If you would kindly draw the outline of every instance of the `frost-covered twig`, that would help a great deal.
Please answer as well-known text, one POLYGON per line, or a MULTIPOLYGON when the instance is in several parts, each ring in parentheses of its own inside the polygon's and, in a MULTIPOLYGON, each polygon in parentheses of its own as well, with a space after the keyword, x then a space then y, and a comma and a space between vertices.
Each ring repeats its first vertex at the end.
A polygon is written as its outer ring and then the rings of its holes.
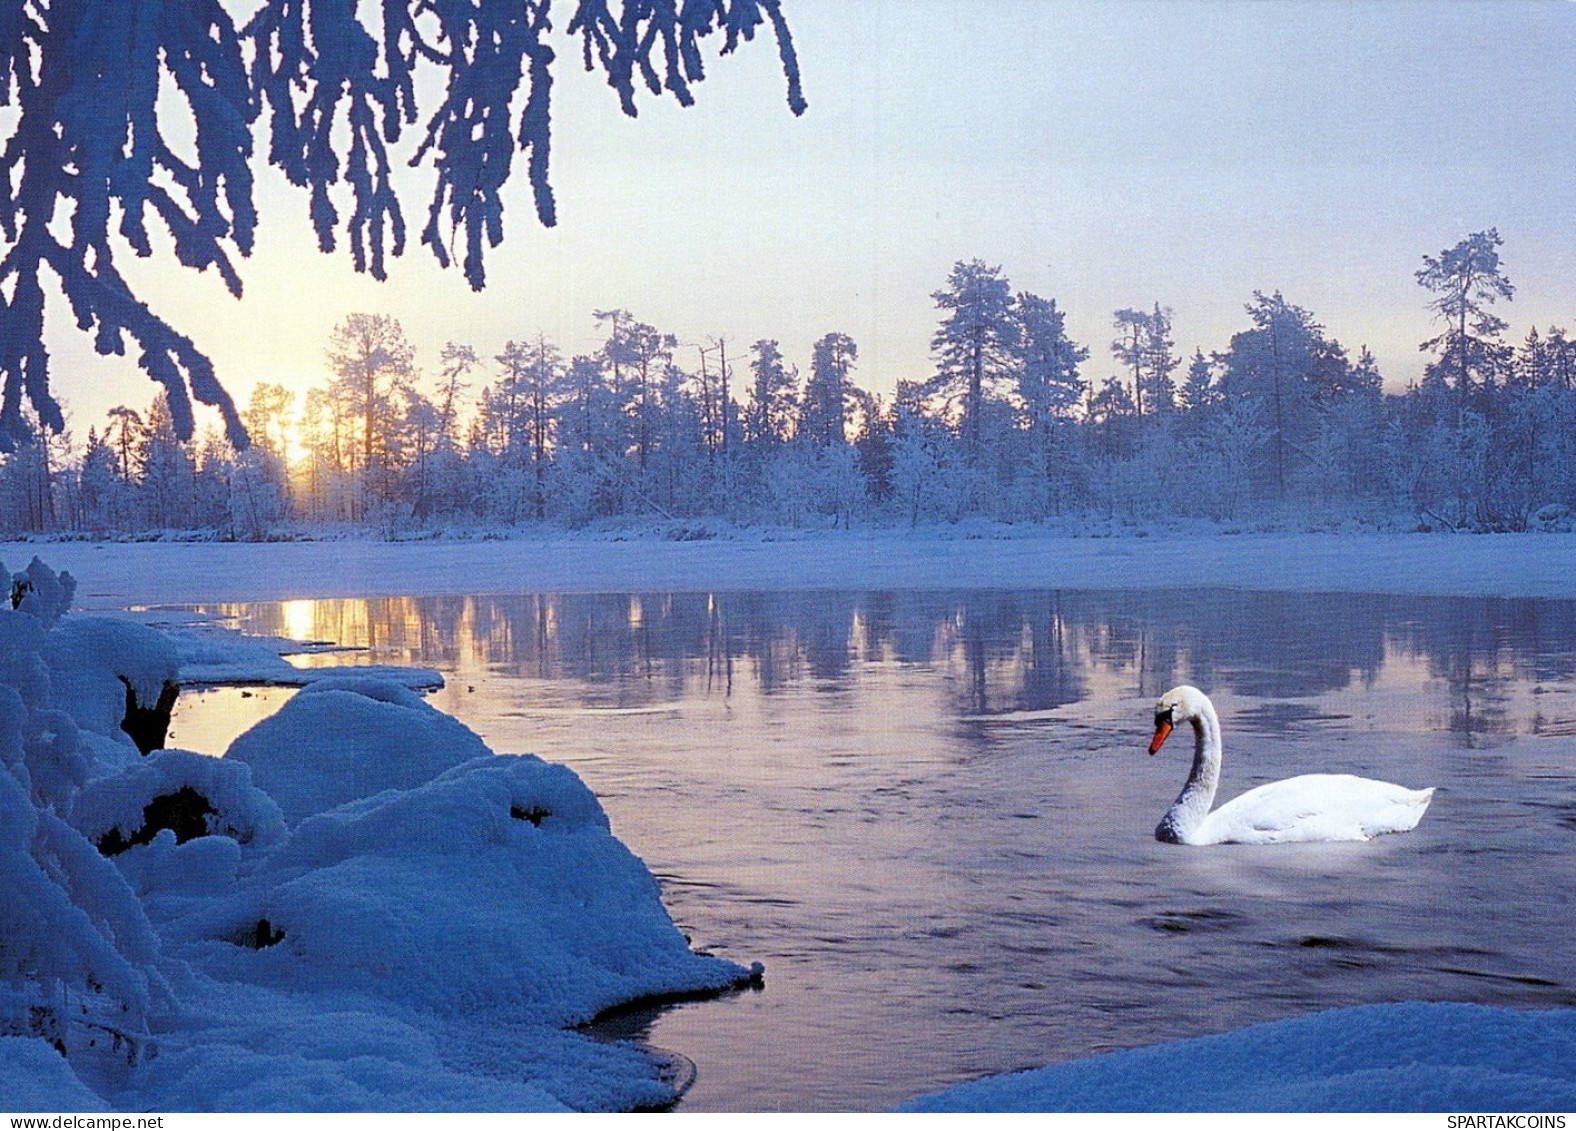
MULTIPOLYGON (((142 257, 154 254, 148 214, 163 226, 183 267, 217 271, 233 295, 243 290, 234 256, 249 256, 254 240, 252 125, 267 107, 270 161, 309 196, 309 213, 322 251, 332 251, 342 228, 356 269, 385 279, 388 256, 404 252, 405 222, 393 176, 393 148, 418 117, 416 74, 421 64, 447 70, 447 82, 411 164, 430 160, 437 180, 422 240, 446 267, 450 242, 464 239, 463 268, 473 289, 484 286, 484 251, 503 240, 502 195, 517 150, 525 154, 538 220, 549 227, 557 217, 549 181, 552 0, 380 0, 373 33, 361 6, 347 0, 266 0, 239 32, 221 0, 142 4, 71 0, 0 3, 0 108, 16 107, 0 158, 0 234, 8 246, 0 264, 0 452, 27 439, 21 404, 26 396, 45 425, 59 432, 65 423, 49 387, 49 355, 43 344, 47 267, 101 354, 124 354, 127 334, 138 342, 140 367, 166 388, 178 436, 191 437, 191 397, 218 407, 235 447, 247 446, 246 430, 204 352, 135 296, 114 264, 118 245, 142 257), (189 145, 174 144, 168 93, 173 88, 194 127, 189 145), (350 213, 343 217, 331 194, 342 184, 349 188, 350 213)), ((636 72, 653 93, 670 92, 685 106, 703 73, 699 40, 721 29, 726 53, 766 23, 774 30, 795 114, 805 110, 794 49, 777 0, 582 0, 567 30, 582 37, 588 68, 595 58, 632 115, 636 72)))

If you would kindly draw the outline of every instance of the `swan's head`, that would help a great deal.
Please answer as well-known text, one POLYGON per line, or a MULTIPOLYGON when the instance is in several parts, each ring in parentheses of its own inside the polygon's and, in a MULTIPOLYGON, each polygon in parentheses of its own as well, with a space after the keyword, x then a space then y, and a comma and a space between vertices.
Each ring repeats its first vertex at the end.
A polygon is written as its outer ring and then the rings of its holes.
POLYGON ((1209 700, 1199 689, 1188 685, 1181 685, 1165 693, 1157 702, 1155 709, 1155 730, 1149 749, 1151 755, 1156 754, 1175 727, 1201 717, 1209 707, 1209 700))

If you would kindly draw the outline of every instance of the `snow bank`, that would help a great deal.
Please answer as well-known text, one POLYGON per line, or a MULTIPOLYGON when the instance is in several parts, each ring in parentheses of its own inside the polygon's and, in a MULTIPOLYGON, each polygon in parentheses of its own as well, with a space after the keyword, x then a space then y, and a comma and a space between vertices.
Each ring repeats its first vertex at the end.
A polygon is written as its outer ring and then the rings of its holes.
MULTIPOLYGON (((161 1042, 160 1055, 140 1074, 135 1092, 120 1098, 121 1109, 242 1112, 450 1112, 489 1111, 539 1112, 572 1110, 550 1092, 527 1082, 497 1079, 448 1067, 429 1025, 389 1017, 386 1010, 336 1008, 332 1003, 286 1003, 256 999, 243 1003, 245 1022, 218 1024, 199 1033, 170 1035, 161 1042)), ((535 1050, 525 1043, 514 1054, 528 1063, 535 1050)))
POLYGON ((0 1106, 9 1111, 68 1111, 86 1113, 112 1113, 115 1109, 81 1082, 54 1046, 44 1039, 0 1035, 0 1106))
POLYGON ((238 955, 250 978, 272 984, 376 990, 393 985, 404 1002, 446 1013, 502 1008, 542 1024, 570 1026, 628 1000, 738 984, 749 973, 732 963, 691 953, 662 906, 657 883, 641 862, 613 837, 601 806, 570 769, 528 756, 484 756, 420 788, 389 791, 308 819, 263 864, 237 903, 234 927, 265 919, 283 936, 281 944, 238 955))
POLYGON ((335 806, 388 789, 405 789, 425 783, 446 770, 491 753, 479 736, 457 720, 438 711, 418 695, 392 680, 351 675, 312 683, 274 714, 234 739, 224 758, 250 766, 256 784, 275 798, 290 824, 335 806))
POLYGON ((1126 1051, 968 1083, 912 1101, 901 1110, 921 1112, 1101 1112, 1576 1111, 1576 1010, 1520 1011, 1457 1003, 1407 1003, 1356 1007, 1258 1025, 1230 1033, 1126 1051))
POLYGON ((120 722, 146 695, 165 696, 178 677, 176 651, 165 635, 128 619, 65 615, 70 588, 39 563, 29 575, 35 613, 0 608, 0 1099, 0 1107, 42 1110, 616 1110, 672 1100, 663 1064, 634 1046, 604 1044, 568 1028, 633 1000, 727 989, 760 973, 692 951, 662 905, 657 881, 613 835, 599 803, 571 771, 527 755, 495 756, 476 735, 392 678, 322 678, 241 738, 223 761, 173 749, 141 753, 120 722))
POLYGON ((123 711, 128 691, 116 672, 126 672, 137 684, 162 672, 160 656, 140 655, 135 648, 110 648, 102 659, 77 648, 94 630, 74 634, 59 622, 72 588, 35 560, 26 575, 34 613, 0 608, 0 892, 0 1035, 35 1036, 66 1045, 71 1025, 113 1023, 128 1035, 142 1029, 151 1010, 166 1001, 166 983, 155 965, 159 942, 143 908, 118 870, 59 815, 94 770, 97 749, 119 758, 137 756, 129 737, 113 725, 117 703, 123 711), (62 655, 92 667, 89 672, 57 671, 62 655), (90 735, 87 724, 102 727, 106 733, 90 735))

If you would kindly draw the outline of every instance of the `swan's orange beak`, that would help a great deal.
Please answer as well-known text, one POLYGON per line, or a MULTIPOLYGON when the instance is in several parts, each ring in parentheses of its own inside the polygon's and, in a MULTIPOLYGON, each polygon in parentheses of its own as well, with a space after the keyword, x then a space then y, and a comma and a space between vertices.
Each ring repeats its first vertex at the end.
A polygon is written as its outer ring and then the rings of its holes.
POLYGON ((1173 724, 1168 720, 1157 720, 1155 732, 1148 751, 1152 755, 1157 753, 1173 729, 1173 724))

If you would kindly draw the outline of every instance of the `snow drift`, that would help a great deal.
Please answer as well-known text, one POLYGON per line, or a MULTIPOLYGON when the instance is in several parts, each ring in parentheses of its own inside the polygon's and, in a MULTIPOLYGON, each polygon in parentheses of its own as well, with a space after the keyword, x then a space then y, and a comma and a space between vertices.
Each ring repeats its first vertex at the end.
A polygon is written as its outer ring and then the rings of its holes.
POLYGON ((1576 1081, 1569 1066, 1576 1060, 1576 1011, 1518 1011, 1471 1004, 1413 1003, 1356 1007, 1252 1026, 1235 1032, 1131 1050, 975 1081, 910 1102, 903 1111, 951 1112, 1476 1111, 1576 1110, 1576 1081))
POLYGON ((0 1108, 68 1110, 526 1110, 635 1108, 673 1099, 662 1065, 636 1047, 601 1043, 571 1028, 628 1002, 739 986, 760 972, 691 951, 662 905, 656 880, 613 835, 602 806, 571 771, 528 755, 494 755, 476 735, 388 676, 323 678, 240 739, 225 760, 160 748, 145 751, 125 722, 132 711, 168 695, 178 679, 177 649, 163 633, 125 619, 65 615, 73 584, 36 561, 13 581, 13 608, 0 610, 0 944, 0 1108))
POLYGON ((422 784, 446 770, 491 753, 479 737, 455 719, 436 710, 414 692, 391 680, 360 676, 343 676, 309 685, 274 714, 237 738, 224 756, 250 766, 255 780, 278 801, 290 823, 384 789, 406 789, 422 784))

